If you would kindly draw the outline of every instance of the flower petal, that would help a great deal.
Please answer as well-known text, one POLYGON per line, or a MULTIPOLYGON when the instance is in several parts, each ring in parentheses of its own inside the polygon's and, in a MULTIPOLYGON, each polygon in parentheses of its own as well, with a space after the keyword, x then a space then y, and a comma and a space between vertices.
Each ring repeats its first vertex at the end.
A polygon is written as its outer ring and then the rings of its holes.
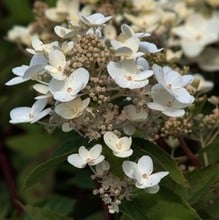
POLYGON ((142 174, 147 174, 149 176, 153 171, 153 164, 152 160, 150 156, 145 156, 147 155, 143 156, 138 160, 137 166, 139 170, 142 174))
POLYGON ((124 161, 122 164, 122 168, 124 172, 126 175, 127 176, 132 179, 135 179, 135 174, 137 171, 137 164, 135 162, 131 161, 124 161))
POLYGON ((19 107, 12 109, 10 112, 10 116, 11 120, 9 122, 13 124, 22 123, 29 122, 33 119, 29 117, 29 116, 31 112, 31 108, 29 107, 19 107))
POLYGON ((67 161, 72 165, 78 168, 84 168, 86 165, 86 161, 85 163, 83 159, 82 161, 82 158, 78 155, 80 154, 72 154, 67 157, 67 161))
POLYGON ((102 145, 101 144, 97 144, 93 146, 89 151, 90 156, 95 159, 99 157, 102 151, 102 145))
POLYGON ((118 142, 119 138, 112 132, 106 132, 103 137, 104 139, 105 144, 112 150, 115 150, 116 148, 116 143, 118 142))

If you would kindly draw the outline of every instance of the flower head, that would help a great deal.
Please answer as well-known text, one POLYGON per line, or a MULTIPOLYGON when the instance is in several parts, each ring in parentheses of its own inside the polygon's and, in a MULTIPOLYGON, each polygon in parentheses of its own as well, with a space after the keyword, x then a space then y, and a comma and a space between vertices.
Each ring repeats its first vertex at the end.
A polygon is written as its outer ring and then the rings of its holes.
POLYGON ((176 100, 176 98, 166 91, 160 84, 157 84, 153 86, 151 91, 151 95, 153 99, 153 102, 146 103, 150 109, 161 111, 164 114, 170 117, 180 117, 184 115, 185 113, 184 108, 188 106, 188 104, 183 104, 176 100))
POLYGON ((77 98, 73 100, 72 101, 59 104, 55 107, 55 112, 63 118, 66 119, 71 119, 79 117, 87 107, 89 105, 90 99, 88 98, 84 100, 79 99, 81 98, 77 98))
POLYGON ((138 161, 137 163, 136 163, 132 161, 124 161, 122 165, 123 170, 126 175, 130 178, 135 180, 136 181, 135 184, 136 187, 141 189, 144 188, 149 188, 157 186, 162 178, 169 174, 169 172, 159 172, 152 174, 153 170, 153 163, 151 157, 147 156, 142 156, 138 161))
POLYGON ((67 157, 67 161, 72 165, 78 168, 83 168, 87 165, 92 166, 96 165, 100 163, 104 160, 105 157, 102 154, 101 156, 102 149, 102 145, 98 144, 96 144, 89 150, 88 150, 83 146, 80 147, 78 153, 72 154, 67 157))
POLYGON ((49 65, 46 65, 45 68, 46 71, 51 74, 52 77, 57 80, 63 80, 67 77, 65 73, 64 72, 66 64, 66 58, 63 52, 57 49, 53 49, 49 54, 48 56, 49 60, 49 65))
POLYGON ((167 66, 163 67, 163 68, 159 66, 156 64, 154 64, 153 67, 154 74, 156 79, 161 86, 172 95, 180 102, 186 104, 190 104, 194 101, 194 97, 190 95, 186 89, 183 87, 191 83, 193 79, 193 76, 191 75, 187 75, 183 76, 169 67, 167 66))
POLYGON ((105 17, 103 14, 99 13, 97 13, 87 16, 81 15, 81 21, 87 25, 90 26, 100 26, 102 25, 111 19, 111 16, 109 16, 105 17))
POLYGON ((48 108, 44 109, 47 103, 47 100, 45 99, 39 99, 34 103, 32 107, 18 107, 11 110, 10 115, 11 119, 9 122, 13 124, 22 123, 28 122, 33 123, 39 120, 47 115, 51 112, 51 108, 48 108))
POLYGON ((68 78, 67 76, 65 80, 60 80, 52 79, 49 84, 49 87, 50 91, 53 95, 55 100, 63 102, 67 102, 72 100, 76 98, 78 93, 86 86, 89 80, 89 74, 87 70, 83 68, 77 68, 68 78))
POLYGON ((218 24, 219 22, 219 18, 218 14, 214 14, 209 18, 204 17, 200 14, 192 14, 186 19, 186 23, 177 27, 173 28, 172 31, 175 35, 179 36, 181 40, 180 41, 181 46, 186 56, 190 57, 194 57, 199 55, 204 49, 206 45, 213 43, 219 40, 219 28, 218 24))
POLYGON ((12 71, 16 76, 7 82, 6 83, 5 85, 9 86, 19 84, 29 80, 37 78, 37 77, 45 72, 44 68, 47 63, 47 60, 45 56, 41 54, 34 54, 32 58, 29 65, 24 65, 17 67, 13 68, 12 71))
POLYGON ((115 135, 114 133, 109 131, 105 133, 103 138, 104 138, 105 143, 113 152, 113 153, 115 156, 123 158, 132 155, 133 151, 134 150, 130 149, 132 142, 132 138, 130 137, 124 137, 120 138, 115 135))
POLYGON ((148 84, 148 78, 153 75, 153 71, 149 70, 149 66, 147 62, 144 58, 140 58, 136 60, 138 61, 132 60, 123 60, 118 63, 112 61, 108 64, 107 68, 108 72, 110 75, 121 88, 127 88, 132 89, 141 88, 148 84))

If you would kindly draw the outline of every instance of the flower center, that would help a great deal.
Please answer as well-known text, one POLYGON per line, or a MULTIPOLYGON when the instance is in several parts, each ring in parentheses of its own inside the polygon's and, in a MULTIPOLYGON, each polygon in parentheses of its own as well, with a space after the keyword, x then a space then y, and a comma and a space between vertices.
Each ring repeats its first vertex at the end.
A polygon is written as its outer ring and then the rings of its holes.
POLYGON ((88 156, 87 161, 87 163, 90 163, 94 161, 94 159, 93 158, 89 158, 88 156))
POLYGON ((58 71, 62 72, 63 69, 62 66, 58 66, 58 71))
POLYGON ((117 149, 121 150, 122 148, 122 147, 121 143, 117 143, 116 145, 117 149))
POLYGON ((172 88, 172 84, 167 84, 167 86, 170 90, 172 88))
POLYGON ((29 113, 29 118, 34 118, 34 114, 33 113, 29 113))
POLYGON ((170 101, 168 101, 166 105, 167 107, 171 107, 172 106, 172 102, 170 101))
POLYGON ((132 76, 131 75, 127 75, 126 78, 129 82, 130 81, 132 80, 132 76))
POLYGON ((68 93, 70 93, 74 90, 70 87, 68 87, 67 90, 68 93))
POLYGON ((145 173, 141 176, 145 179, 149 178, 147 177, 149 176, 145 173))

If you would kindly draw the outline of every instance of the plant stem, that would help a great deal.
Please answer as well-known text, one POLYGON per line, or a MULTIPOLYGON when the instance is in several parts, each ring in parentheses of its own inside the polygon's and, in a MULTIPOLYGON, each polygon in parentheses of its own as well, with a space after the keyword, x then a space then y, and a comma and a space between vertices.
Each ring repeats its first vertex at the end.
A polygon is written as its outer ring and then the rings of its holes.
MULTIPOLYGON (((203 152, 203 158, 205 167, 207 167, 209 165, 208 156, 206 152, 203 152)), ((204 142, 204 140, 202 136, 200 136, 200 141, 201 147, 203 150, 204 151, 206 146, 204 142)))
POLYGON ((11 199, 11 201, 13 205, 15 208, 17 215, 20 216, 22 215, 24 211, 22 207, 19 204, 19 197, 16 191, 16 189, 13 177, 10 166, 5 153, 4 148, 5 146, 3 137, 1 135, 0 140, 0 166, 2 171, 5 178, 5 180, 11 199))
POLYGON ((189 161, 190 160, 192 164, 193 165, 197 167, 200 166, 200 165, 196 157, 189 148, 184 140, 181 136, 178 136, 178 141, 179 139, 180 146, 185 153, 188 157, 189 161))
POLYGON ((106 204, 102 201, 103 210, 104 212, 104 216, 105 220, 114 220, 114 218, 115 220, 114 215, 110 214, 108 208, 106 204))

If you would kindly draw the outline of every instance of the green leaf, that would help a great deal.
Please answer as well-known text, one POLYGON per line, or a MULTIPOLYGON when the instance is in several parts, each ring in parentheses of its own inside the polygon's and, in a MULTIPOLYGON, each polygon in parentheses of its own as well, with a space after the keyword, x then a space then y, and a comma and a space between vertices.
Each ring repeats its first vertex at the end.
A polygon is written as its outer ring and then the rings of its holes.
POLYGON ((54 154, 48 161, 46 161, 35 168, 27 179, 25 185, 26 189, 27 188, 31 186, 41 177, 46 174, 49 170, 53 169, 59 164, 66 160, 67 156, 72 153, 78 150, 78 149, 81 145, 85 145, 87 143, 86 139, 80 136, 74 136, 74 137, 66 141, 54 154))
POLYGON ((45 208, 55 213, 58 213, 60 215, 65 216, 71 213, 73 209, 75 202, 74 200, 67 197, 61 196, 52 196, 44 200, 37 204, 37 206, 41 207, 45 209, 45 208))
POLYGON ((56 144, 58 139, 55 137, 39 131, 36 133, 30 133, 22 135, 17 136, 13 136, 8 139, 6 143, 9 148, 28 156, 36 156, 50 147, 55 145, 56 144))
POLYGON ((90 178, 91 174, 88 170, 84 169, 83 170, 79 170, 81 171, 76 173, 75 174, 72 178, 68 180, 66 184, 67 186, 71 185, 71 186, 73 185, 79 188, 84 189, 91 189, 95 188, 94 181, 90 178))
POLYGON ((51 211, 51 210, 44 208, 35 207, 28 205, 24 207, 24 209, 27 214, 31 219, 32 220, 52 220, 50 219, 55 220, 69 220, 69 218, 67 217, 65 217, 56 213, 51 211))
POLYGON ((198 169, 187 175, 188 178, 191 184, 191 187, 188 194, 188 198, 187 198, 190 203, 193 204, 197 202, 209 191, 213 184, 219 181, 219 165, 217 164, 218 165, 213 165, 206 168, 198 169))
POLYGON ((165 169, 165 170, 169 171, 169 174, 172 179, 177 183, 186 187, 188 187, 188 183, 185 178, 181 171, 178 167, 175 161, 164 151, 161 148, 150 142, 139 138, 135 138, 133 139, 133 143, 136 147, 140 147, 142 152, 147 154, 151 156, 153 159, 155 161, 165 169))
POLYGON ((7 7, 10 13, 12 18, 19 23, 23 22, 27 22, 31 20, 33 17, 31 6, 29 1, 27 0, 22 0, 22 5, 21 2, 16 0, 12 0, 8 1, 9 0, 4 0, 4 3, 7 7))
POLYGON ((218 148, 219 144, 219 137, 217 137, 212 144, 203 149, 199 154, 199 158, 197 159, 201 160, 199 159, 203 159, 203 152, 206 152, 208 160, 209 165, 210 164, 213 164, 219 161, 219 146, 218 148))
POLYGON ((122 205, 121 204, 121 209, 124 214, 121 220, 132 220, 141 219, 148 220, 146 219, 153 220, 160 220, 158 219, 167 220, 174 220, 178 219, 187 220, 199 220, 200 218, 194 210, 185 202, 179 197, 175 194, 169 190, 165 188, 161 188, 161 190, 156 194, 149 194, 142 192, 135 198, 130 202, 124 201, 122 205))

